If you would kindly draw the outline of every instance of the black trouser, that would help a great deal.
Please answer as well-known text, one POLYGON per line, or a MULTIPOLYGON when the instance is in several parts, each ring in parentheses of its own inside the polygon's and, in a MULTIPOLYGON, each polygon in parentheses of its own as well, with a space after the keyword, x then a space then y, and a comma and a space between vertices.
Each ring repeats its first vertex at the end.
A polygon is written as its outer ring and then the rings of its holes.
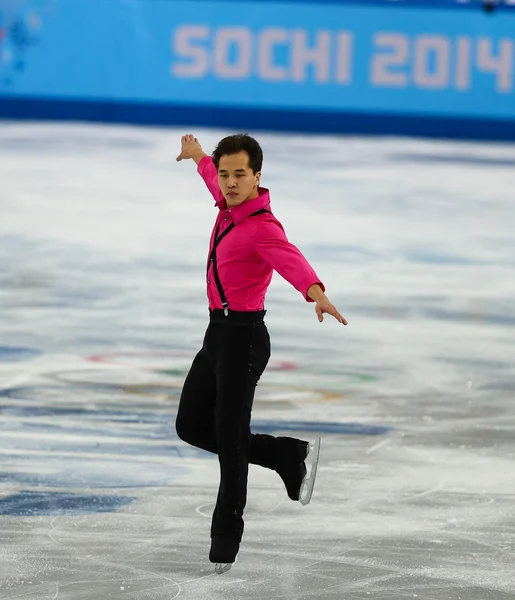
POLYGON ((283 466, 289 461, 298 462, 297 440, 250 433, 250 421, 255 389, 259 379, 266 367, 270 356, 270 338, 263 319, 265 312, 242 312, 230 311, 227 317, 219 310, 211 312, 209 325, 206 332, 202 348, 196 356, 184 383, 175 427, 180 438, 192 445, 218 454, 220 467, 220 485, 211 528, 211 536, 219 535, 232 538, 239 542, 243 532, 243 513, 246 502, 248 467, 249 462, 272 469, 283 466))

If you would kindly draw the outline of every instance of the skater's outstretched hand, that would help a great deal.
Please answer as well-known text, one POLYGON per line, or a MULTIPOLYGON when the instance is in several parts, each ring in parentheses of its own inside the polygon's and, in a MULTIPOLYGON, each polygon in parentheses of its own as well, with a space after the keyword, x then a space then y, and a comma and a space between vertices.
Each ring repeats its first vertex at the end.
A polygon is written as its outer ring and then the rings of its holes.
POLYGON ((315 309, 320 322, 324 321, 323 320, 323 314, 326 313, 331 315, 335 317, 338 321, 344 325, 348 324, 347 320, 343 317, 329 300, 327 297, 321 301, 316 303, 316 307, 315 309))
POLYGON ((315 310, 320 323, 323 321, 323 314, 329 314, 336 318, 341 323, 344 325, 348 324, 347 320, 341 315, 322 290, 322 288, 317 284, 313 284, 308 291, 308 296, 316 302, 315 310))
POLYGON ((186 159, 193 159, 197 165, 207 154, 204 153, 202 148, 197 138, 190 134, 181 137, 181 153, 177 156, 176 161, 180 161, 186 159))

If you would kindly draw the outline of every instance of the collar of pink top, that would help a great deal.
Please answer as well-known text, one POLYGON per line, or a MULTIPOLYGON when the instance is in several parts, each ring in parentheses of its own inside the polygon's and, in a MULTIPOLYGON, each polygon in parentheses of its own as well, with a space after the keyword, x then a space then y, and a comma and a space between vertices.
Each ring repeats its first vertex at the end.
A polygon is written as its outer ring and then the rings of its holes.
POLYGON ((230 217, 235 224, 239 223, 247 217, 257 211, 264 208, 269 208, 270 200, 269 189, 259 187, 258 190, 259 196, 253 199, 248 200, 238 205, 228 209, 225 198, 223 197, 214 204, 222 211, 222 216, 226 218, 230 217))

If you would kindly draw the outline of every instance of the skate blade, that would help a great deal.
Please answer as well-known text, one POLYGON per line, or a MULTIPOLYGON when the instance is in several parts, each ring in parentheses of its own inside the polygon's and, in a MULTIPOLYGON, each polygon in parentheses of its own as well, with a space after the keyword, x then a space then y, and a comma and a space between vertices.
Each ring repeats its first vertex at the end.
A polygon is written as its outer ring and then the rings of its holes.
POLYGON ((216 563, 215 566, 215 571, 217 574, 221 574, 226 572, 230 570, 232 566, 232 563, 216 563))
POLYGON ((321 438, 317 436, 313 443, 309 444, 308 454, 306 458, 307 473, 302 483, 299 498, 300 503, 305 506, 310 502, 313 492, 317 470, 320 450, 321 438))

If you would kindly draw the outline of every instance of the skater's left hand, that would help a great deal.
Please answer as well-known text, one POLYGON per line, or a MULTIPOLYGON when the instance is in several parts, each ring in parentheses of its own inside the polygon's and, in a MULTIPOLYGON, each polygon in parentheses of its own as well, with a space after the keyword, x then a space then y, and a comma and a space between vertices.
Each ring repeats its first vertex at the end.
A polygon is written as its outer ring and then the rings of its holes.
POLYGON ((326 313, 331 315, 344 325, 348 324, 347 320, 343 317, 329 300, 326 296, 325 298, 317 302, 315 308, 319 321, 322 322, 323 320, 323 314, 326 313))
POLYGON ((318 284, 313 284, 308 291, 308 296, 317 303, 315 308, 319 321, 323 322, 323 314, 326 313, 331 315, 344 325, 348 324, 347 320, 343 317, 329 300, 318 284))

